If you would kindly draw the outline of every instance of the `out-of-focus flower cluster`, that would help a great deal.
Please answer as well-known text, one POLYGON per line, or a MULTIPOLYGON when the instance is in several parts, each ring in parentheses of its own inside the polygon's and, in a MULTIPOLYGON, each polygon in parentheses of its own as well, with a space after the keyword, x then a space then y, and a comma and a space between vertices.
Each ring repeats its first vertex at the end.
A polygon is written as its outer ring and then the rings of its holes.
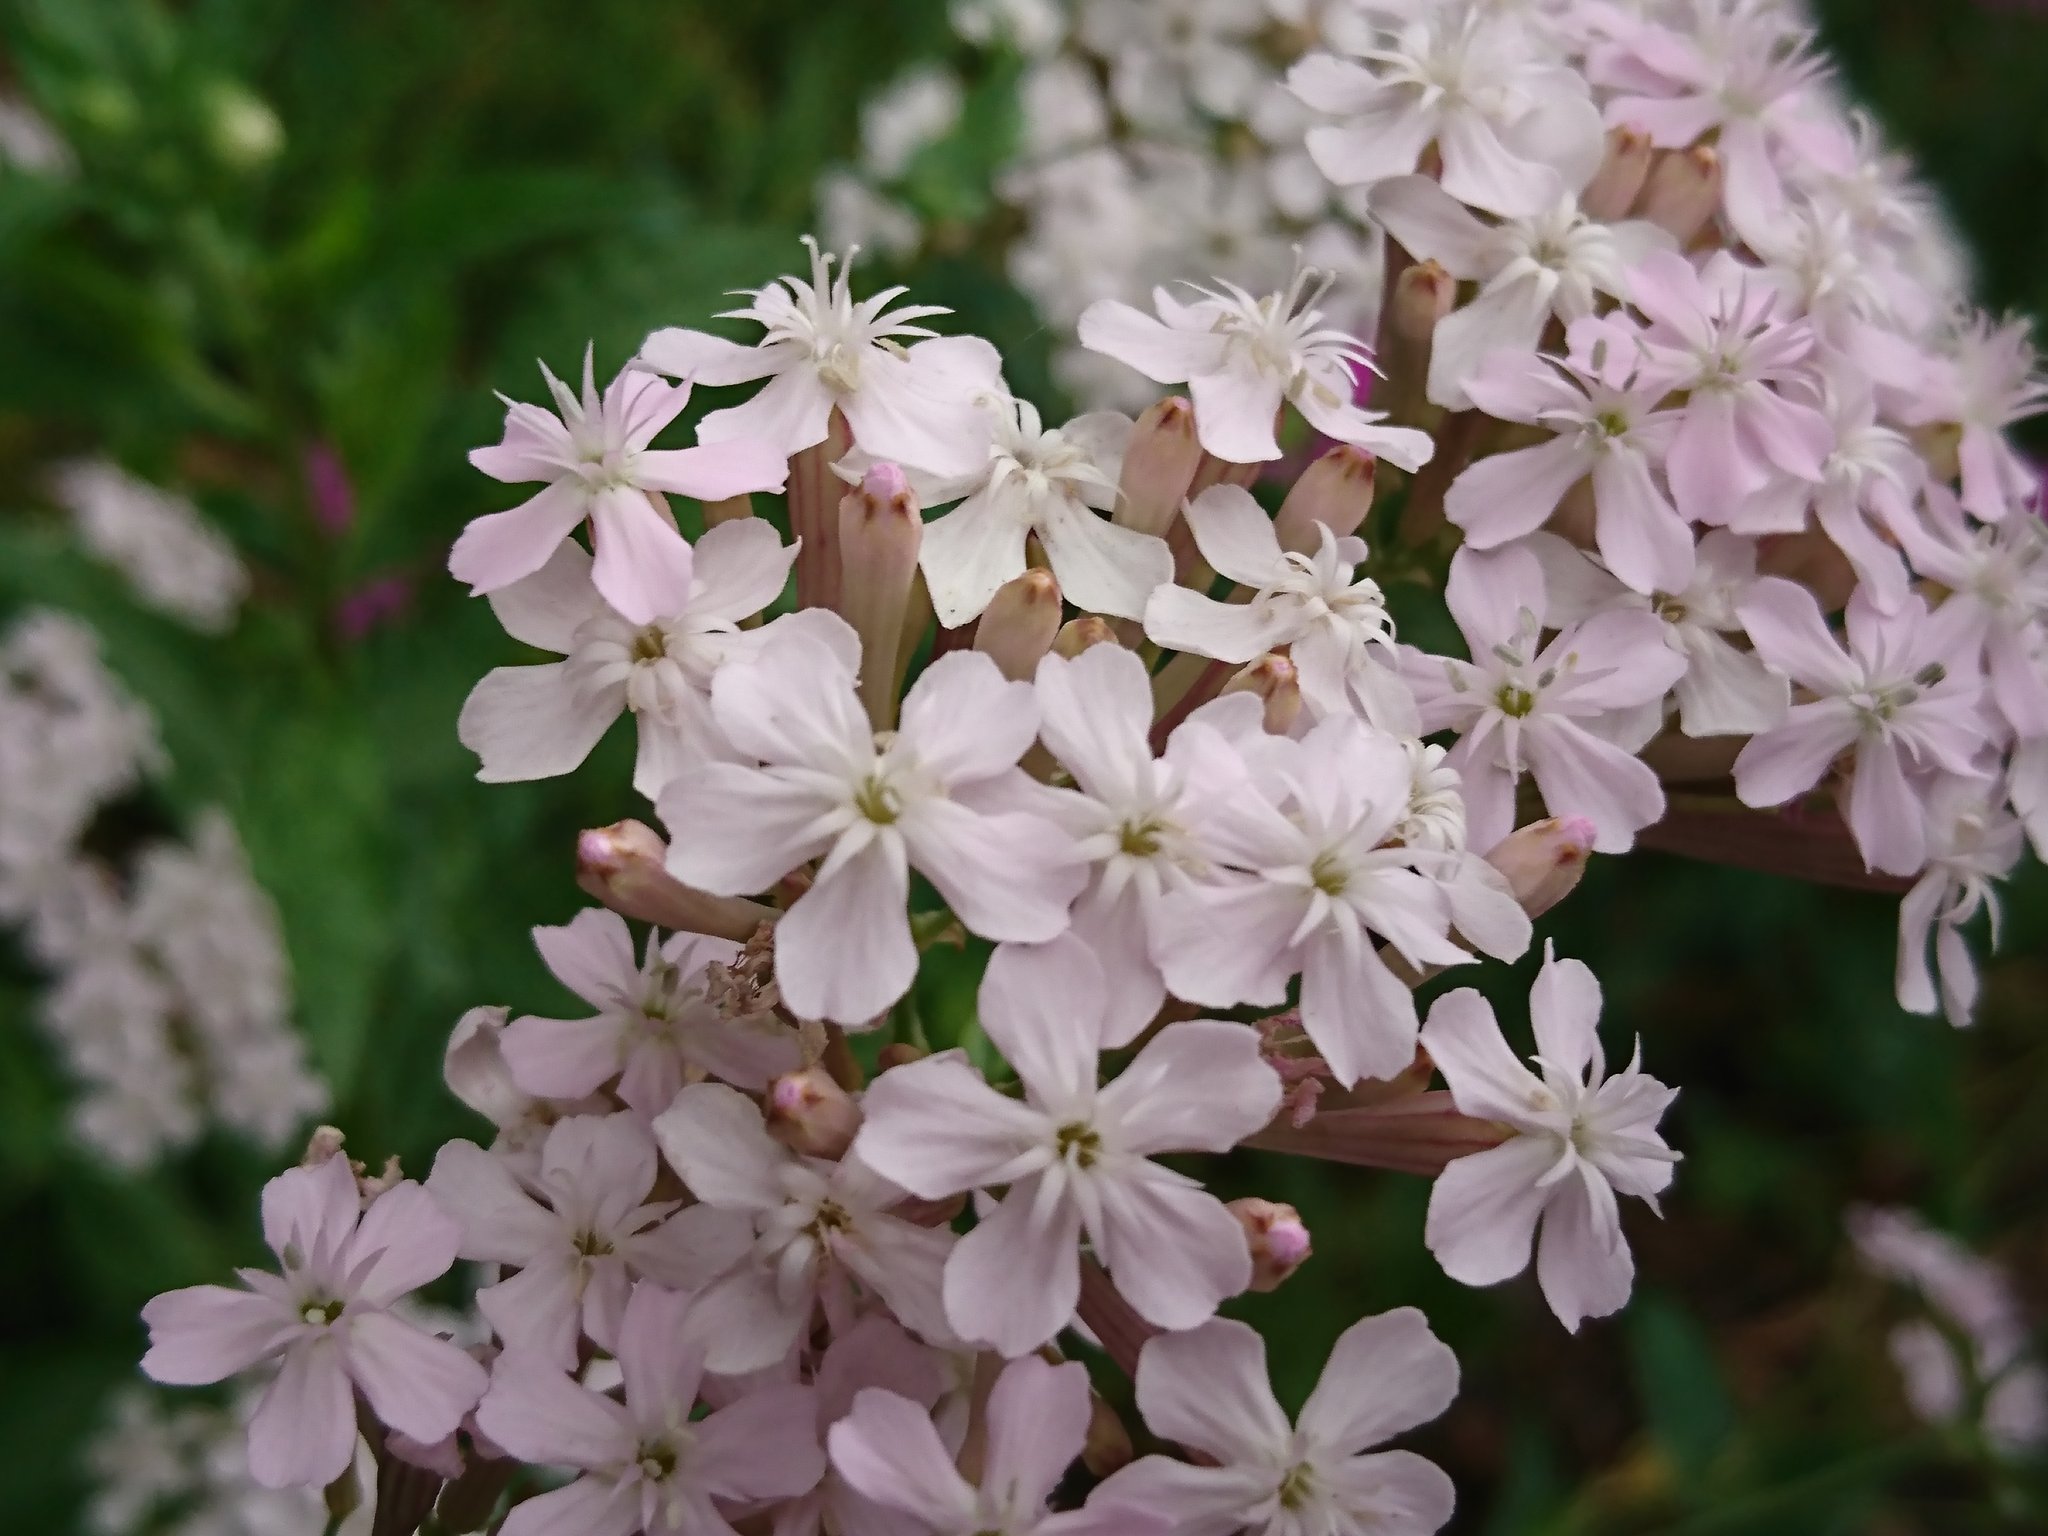
POLYGON ((54 477, 54 494, 72 517, 81 542, 90 553, 122 573, 143 603, 205 633, 221 633, 231 625, 247 593, 250 575, 232 546, 186 499, 138 479, 106 460, 83 460, 62 466, 54 477))
POLYGON ((82 1090, 71 1117, 78 1138, 115 1163, 138 1167, 196 1139, 211 1121, 274 1150, 323 1108, 327 1098, 291 1022, 288 969, 274 908, 250 875, 232 825, 218 809, 200 816, 191 840, 150 840, 116 866, 95 843, 95 823, 102 810, 132 794, 164 766, 153 719, 106 669, 91 629, 57 613, 33 610, 0 636, 0 918, 21 929, 29 958, 49 973, 37 1015, 82 1090))
MULTIPOLYGON (((480 679, 456 726, 491 783, 572 773, 624 714, 638 741, 632 782, 669 834, 630 820, 582 834, 578 883, 601 904, 533 939, 581 1017, 472 1010, 448 1044, 447 1083, 491 1128, 441 1148, 425 1181, 360 1174, 325 1132, 262 1202, 275 1269, 153 1300, 148 1373, 167 1384, 270 1374, 250 1427, 250 1469, 265 1485, 324 1484, 348 1474, 361 1418, 418 1503, 379 1519, 527 1535, 725 1529, 763 1517, 778 1531, 1431 1532, 1450 1519, 1453 1490, 1430 1462, 1380 1444, 1444 1410, 1458 1367, 1413 1308, 1358 1321, 1292 1423, 1266 1387, 1261 1341, 1218 1309, 1310 1261, 1311 1234, 1284 1205, 1219 1199, 1184 1159, 1246 1145, 1434 1180, 1419 1241, 1464 1284, 1534 1277, 1565 1328, 1618 1311, 1635 1280, 1623 1207, 1663 1196, 1679 1159, 1660 1129, 1676 1092, 1601 1038, 1594 971, 1547 948, 1528 997, 1528 1061, 1476 989, 1415 996, 1446 970, 1518 959, 1589 857, 1648 843, 1903 893, 1900 1001, 1965 1019, 1976 981, 1961 935, 2040 817, 2048 721, 2038 489, 2003 433, 2041 394, 2020 332, 1960 313, 1940 233, 1869 133, 1837 105, 1792 9, 1756 0, 1498 5, 1365 0, 1291 14, 1290 121, 1253 168, 1308 167, 1390 253, 1375 346, 1358 328, 1380 281, 1363 253, 1238 281, 1175 233, 1170 286, 1132 303, 1076 272, 1047 309, 1134 407, 1055 420, 1011 391, 998 350, 822 250, 721 317, 742 331, 661 328, 607 384, 590 354, 471 461, 526 498, 465 528, 449 564, 532 655, 480 679), (402 1314, 460 1258, 498 1267, 476 1302, 493 1340, 465 1350, 402 1314), (1159 1453, 1134 1460, 1080 1359, 1090 1348, 1128 1374, 1159 1453), (1441 597, 1445 654, 1396 636, 1392 582, 1441 597), (727 391, 687 443, 661 446, 701 391, 727 391)), ((1077 24, 1113 127, 1210 128, 1281 89, 1265 12, 1226 4, 1081 8, 1077 24)), ((899 163, 955 111, 936 80, 890 99, 866 127, 870 160, 899 163)), ((1047 51, 1067 33, 1042 7, 967 11, 1047 51)), ((1092 238, 1108 244, 1147 204, 1125 199, 1092 238)))

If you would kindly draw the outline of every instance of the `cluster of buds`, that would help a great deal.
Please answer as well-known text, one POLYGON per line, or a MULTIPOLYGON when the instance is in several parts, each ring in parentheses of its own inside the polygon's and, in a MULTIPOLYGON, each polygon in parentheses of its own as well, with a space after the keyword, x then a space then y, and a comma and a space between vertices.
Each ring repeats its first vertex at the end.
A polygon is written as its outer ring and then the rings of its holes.
POLYGON ((1806 837, 1712 839, 1777 869, 1906 886, 1901 1000, 1934 1006, 1921 946, 1935 925, 1951 1014, 1967 1011, 1970 963, 1958 937, 2043 801, 2043 541, 2031 487, 2000 432, 2036 395, 2017 333, 1954 320, 1927 269, 1927 221, 1833 101, 1780 5, 1412 4, 1354 4, 1354 58, 1311 51, 1287 83, 1317 113, 1303 152, 1379 221, 1396 273, 1377 352, 1331 316, 1348 273, 1305 269, 1270 293, 1225 281, 1079 311, 1078 345, 1177 395, 1048 427, 984 340, 932 331, 943 309, 855 293, 848 263, 820 253, 731 313, 759 337, 660 329, 615 379, 514 407, 478 468, 539 493, 466 529, 450 562, 518 640, 562 659, 498 669, 477 684, 458 727, 491 782, 569 773, 624 713, 640 743, 633 782, 668 834, 630 821, 582 835, 578 882, 603 904, 534 940, 589 1018, 466 1016, 448 1052, 449 1083, 497 1132, 444 1146, 427 1181, 370 1191, 319 1169, 287 1173, 264 1203, 282 1273, 152 1302, 152 1374, 192 1382, 283 1361, 252 1426, 251 1469, 274 1481, 341 1477, 364 1415, 382 1454, 440 1478, 439 1526, 534 1532, 919 1529, 948 1533, 1436 1530, 1452 1508, 1438 1469, 1376 1443, 1443 1411, 1457 1366, 1412 1308, 1362 1320, 1336 1340, 1324 1383, 1291 1425, 1264 1388, 1263 1345, 1218 1308, 1312 1260, 1299 1216, 1261 1200, 1227 1204, 1165 1157, 1256 1147, 1434 1181, 1422 1240, 1453 1279, 1490 1286, 1530 1268, 1567 1329, 1623 1306, 1634 1279, 1619 1197, 1656 1202, 1677 1161, 1657 1130, 1674 1090, 1602 1051, 1594 973, 1547 950, 1528 1002, 1539 1053, 1525 1066, 1478 991, 1415 992, 1449 969, 1518 958, 1595 851, 1612 854, 1796 801, 1806 837), (462 1257, 500 1267, 476 1301, 493 1339, 470 1353, 397 1344, 391 1304, 462 1257), (1160 1454, 1130 1461, 1070 1346, 1080 1334, 1128 1373, 1160 1454), (1435 579, 1467 654, 1428 654, 1397 639, 1381 581, 1435 579), (653 446, 698 390, 743 387, 681 447, 653 446), (564 1468, 574 1480, 542 1494, 518 1466, 564 1468))

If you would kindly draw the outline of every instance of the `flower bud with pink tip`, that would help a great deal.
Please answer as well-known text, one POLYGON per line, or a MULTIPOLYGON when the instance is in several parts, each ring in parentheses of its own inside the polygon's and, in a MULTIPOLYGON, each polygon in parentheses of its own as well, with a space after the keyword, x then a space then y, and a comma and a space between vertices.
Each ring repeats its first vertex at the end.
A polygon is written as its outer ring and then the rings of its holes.
POLYGON ((1228 1206, 1244 1228, 1253 1261, 1252 1292, 1273 1292, 1312 1255, 1310 1232, 1292 1205, 1278 1204, 1251 1196, 1231 1201, 1228 1206))

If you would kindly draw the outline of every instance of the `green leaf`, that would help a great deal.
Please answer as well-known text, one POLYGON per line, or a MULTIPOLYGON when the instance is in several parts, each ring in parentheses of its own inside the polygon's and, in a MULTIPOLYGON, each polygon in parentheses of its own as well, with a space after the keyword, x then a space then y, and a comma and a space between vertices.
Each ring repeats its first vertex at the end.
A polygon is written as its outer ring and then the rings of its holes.
POLYGON ((1689 1312, 1660 1293, 1637 1293, 1626 1315, 1635 1376, 1651 1433, 1683 1475, 1686 1484, 1697 1487, 1734 1429, 1734 1413, 1715 1361, 1713 1342, 1689 1312))

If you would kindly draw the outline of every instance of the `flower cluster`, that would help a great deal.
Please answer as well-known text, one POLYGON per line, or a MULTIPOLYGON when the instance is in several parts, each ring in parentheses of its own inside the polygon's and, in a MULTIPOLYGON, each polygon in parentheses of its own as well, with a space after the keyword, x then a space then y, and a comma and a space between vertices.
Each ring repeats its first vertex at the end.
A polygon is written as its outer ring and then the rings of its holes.
MULTIPOLYGON (((457 727, 491 782, 570 773, 623 713, 635 717, 635 789, 669 834, 629 820, 581 835, 578 883, 602 905, 533 938, 583 1017, 473 1010, 448 1045, 448 1084, 493 1130, 442 1147, 425 1182, 357 1178, 327 1138, 265 1192, 265 1230, 281 1270, 157 1298, 147 1368, 164 1382, 271 1372, 250 1452, 264 1482, 342 1477, 359 1424, 446 1530, 718 1532, 763 1517, 779 1531, 1434 1531, 1451 1513, 1442 1473, 1380 1443, 1444 1410, 1457 1366, 1411 1308, 1363 1320, 1337 1339, 1322 1386, 1291 1425, 1269 1394, 1258 1339, 1219 1311, 1309 1260, 1310 1235, 1287 1207, 1212 1192, 1210 1158, 1244 1145, 1435 1179, 1420 1239, 1454 1280, 1490 1286, 1530 1269, 1563 1327, 1615 1312, 1633 1288, 1624 1199, 1656 1206, 1678 1159, 1659 1129, 1676 1091, 1603 1048, 1593 972, 1546 949, 1528 1001, 1537 1054, 1526 1067, 1476 990, 1416 996, 1442 973, 1519 958, 1594 851, 1732 845, 1763 866, 1905 891, 1901 1001, 1948 1009, 1965 1016, 1974 983, 1960 933, 2043 810, 2043 535, 2031 484, 2002 431, 2038 394, 2020 336, 1955 314, 1938 231, 1827 85, 1788 9, 1759 0, 1507 6, 1364 0, 1295 17, 1317 41, 1288 71, 1301 159, 1372 223, 1394 274, 1376 348, 1353 329, 1361 267, 1090 298, 1071 312, 1079 350, 1175 394, 1054 424, 1009 389, 999 353, 893 287, 859 298, 849 262, 821 252, 726 315, 744 334, 661 328, 608 384, 547 379, 552 406, 515 403, 478 469, 539 491, 465 529, 450 560, 516 641, 546 654, 482 678, 457 727), (492 1340, 463 1351, 394 1310, 461 1257, 496 1267, 477 1301, 492 1340), (1119 1469, 1093 1437, 1088 1347, 1128 1374, 1161 1453, 1119 1469), (1403 643, 1387 604, 1397 579, 1439 591, 1463 655, 1403 643), (699 389, 724 393, 685 445, 661 446, 699 389)), ((1221 114, 1263 94, 1257 48, 1222 45, 1242 7, 1194 4, 1152 39, 1126 6, 1082 8, 1123 117, 1221 114)), ((870 140, 913 139, 951 112, 939 91, 870 140)))
POLYGON ((218 808, 201 814, 190 843, 169 839, 145 843, 122 870, 86 848, 98 812, 133 792, 164 766, 153 719, 104 667, 92 631, 55 613, 31 612, 0 638, 0 918, 21 927, 30 959, 49 974, 37 1015, 84 1091, 71 1113, 77 1137, 112 1162, 135 1168, 196 1139, 210 1120, 275 1151, 326 1105, 326 1090, 304 1059, 304 1042, 291 1025, 287 966, 276 913, 251 876, 232 825, 218 808))
POLYGON ((91 554, 123 573, 143 603, 203 632, 220 634, 231 626, 248 590, 250 577, 231 543, 202 517, 189 501, 132 476, 108 460, 80 460, 60 466, 53 479, 54 494, 73 519, 80 541, 91 554))

